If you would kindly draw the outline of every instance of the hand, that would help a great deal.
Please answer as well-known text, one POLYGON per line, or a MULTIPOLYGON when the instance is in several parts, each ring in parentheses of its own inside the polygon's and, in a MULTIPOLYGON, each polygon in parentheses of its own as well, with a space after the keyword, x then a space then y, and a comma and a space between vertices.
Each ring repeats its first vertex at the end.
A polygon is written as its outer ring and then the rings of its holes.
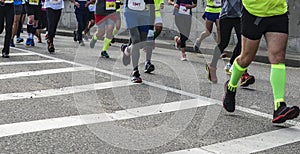
POLYGON ((160 4, 160 9, 164 9, 164 4, 160 4))
POLYGON ((85 5, 85 7, 88 7, 89 6, 91 2, 89 1, 87 1, 85 5))
POLYGON ((179 5, 175 3, 174 6, 175 9, 179 9, 179 5))
POLYGON ((75 2, 74 5, 78 8, 80 8, 80 4, 77 2, 75 2))
POLYGON ((191 9, 192 7, 192 5, 188 4, 185 5, 186 9, 191 9))

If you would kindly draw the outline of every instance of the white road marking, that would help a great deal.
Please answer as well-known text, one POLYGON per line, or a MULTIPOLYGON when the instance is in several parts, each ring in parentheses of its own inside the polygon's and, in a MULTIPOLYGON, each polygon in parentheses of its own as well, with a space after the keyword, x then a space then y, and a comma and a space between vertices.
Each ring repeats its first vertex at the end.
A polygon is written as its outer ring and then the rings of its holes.
POLYGON ((17 65, 32 64, 36 64, 51 63, 59 63, 63 61, 59 60, 38 60, 36 61, 18 61, 4 62, 0 62, 0 66, 13 65, 17 65))
MULTIPOLYGON (((191 99, 187 100, 162 104, 147 106, 135 108, 124 110, 120 110, 113 113, 107 113, 95 114, 83 115, 64 117, 49 119, 33 121, 24 122, 8 124, 0 125, 0 137, 10 136, 41 131, 48 130, 84 125, 122 120, 132 119, 135 118, 154 115, 171 112, 199 107, 211 105, 213 104, 199 99, 191 99)), ((124 81, 123 82, 124 85, 124 81)))
POLYGON ((134 83, 130 82, 127 80, 120 80, 122 81, 118 81, 99 83, 87 85, 73 86, 69 87, 65 87, 57 89, 52 89, 33 91, 29 92, 17 93, 12 93, 0 94, 0 101, 11 100, 23 99, 34 98, 50 97, 55 96, 65 95, 83 92, 95 90, 99 90, 104 89, 119 87, 134 85, 134 83))
MULTIPOLYGON (((67 63, 78 66, 90 68, 96 71, 108 74, 114 76, 119 77, 124 79, 128 79, 128 76, 127 76, 117 73, 109 71, 94 67, 66 60, 53 57, 46 55, 23 49, 15 48, 17 50, 22 51, 28 53, 35 54, 42 57, 56 60, 60 60, 66 63, 67 63)), ((187 92, 177 89, 154 83, 143 80, 143 84, 144 84, 158 88, 165 90, 183 95, 189 96, 191 97, 200 99, 215 103, 222 105, 222 104, 223 103, 218 100, 213 99, 198 95, 187 92)), ((236 109, 250 114, 255 115, 266 118, 271 119, 273 119, 273 116, 269 114, 268 114, 258 111, 252 109, 246 108, 240 106, 236 106, 236 109)), ((288 121, 284 123, 293 125, 300 126, 300 122, 292 121, 288 121)))
POLYGON ((202 147, 198 148, 184 150, 167 153, 168 154, 198 154, 197 150, 198 151, 205 151, 213 153, 232 154, 253 153, 266 150, 269 149, 280 146, 293 143, 298 142, 300 141, 300 127, 296 126, 293 127, 280 129, 278 130, 262 133, 254 135, 236 139, 231 140, 202 147))
POLYGON ((70 67, 66 68, 52 69, 45 70, 31 71, 26 72, 22 72, 6 74, 0 74, 0 80, 7 79, 23 77, 33 76, 44 75, 51 74, 64 73, 71 72, 82 71, 91 70, 91 69, 84 67, 70 67))
POLYGON ((10 53, 9 56, 28 56, 35 55, 37 54, 31 53, 27 53, 29 52, 25 53, 10 53))

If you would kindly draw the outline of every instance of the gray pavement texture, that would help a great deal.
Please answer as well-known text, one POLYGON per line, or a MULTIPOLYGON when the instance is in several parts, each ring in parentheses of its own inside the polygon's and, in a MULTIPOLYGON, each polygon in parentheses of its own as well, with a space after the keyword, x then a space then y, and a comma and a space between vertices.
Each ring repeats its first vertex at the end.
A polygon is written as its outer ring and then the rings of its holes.
MULTIPOLYGON (((123 81, 130 83, 130 77, 132 66, 122 66, 122 54, 120 50, 121 42, 126 41, 127 36, 120 36, 118 41, 108 49, 109 59, 99 58, 102 45, 102 41, 97 42, 95 49, 91 49, 87 46, 81 48, 68 34, 60 33, 55 38, 56 53, 51 55, 47 52, 45 43, 37 43, 37 47, 28 47, 23 44, 17 44, 16 48, 11 48, 11 53, 19 53, 30 52, 34 55, 20 56, 13 56, 8 59, 0 58, 0 64, 4 62, 49 60, 58 59, 63 61, 54 63, 12 65, 0 65, 0 76, 11 75, 15 73, 75 67, 80 67, 73 63, 78 63, 97 69, 80 71, 46 74, 33 76, 26 73, 21 77, 16 76, 0 80, 0 153, 7 154, 23 153, 36 154, 52 153, 59 154, 69 153, 74 154, 158 154, 193 148, 198 148, 231 140, 278 130, 288 130, 293 124, 288 123, 277 125, 271 123, 273 111, 273 99, 272 90, 269 80, 270 65, 266 62, 256 61, 249 66, 249 73, 255 75, 256 83, 246 88, 238 88, 236 98, 238 107, 245 108, 237 110, 233 113, 227 113, 220 104, 215 104, 185 109, 179 107, 171 106, 175 111, 167 112, 163 105, 180 101, 187 101, 199 97, 204 102, 221 101, 223 96, 223 83, 230 78, 225 74, 223 69, 228 60, 219 60, 217 72, 218 76, 218 84, 212 84, 207 79, 205 64, 213 57, 209 54, 203 54, 192 52, 187 53, 188 61, 180 61, 180 51, 174 49, 172 40, 159 39, 153 53, 152 61, 156 69, 152 74, 143 73, 145 57, 145 52, 141 51, 141 55, 139 67, 144 83, 118 87, 113 84, 108 88, 90 90, 78 93, 74 90, 66 94, 52 95, 63 91, 65 87, 123 81), (74 116, 94 115, 95 114, 105 114, 106 118, 100 117, 96 120, 107 119, 113 119, 113 121, 108 121, 64 127, 59 125, 76 122, 74 116), (41 98, 31 97, 19 99, 17 94, 14 99, 6 99, 8 95, 43 90, 54 90, 41 98), (29 129, 33 130, 49 126, 49 129, 30 132, 23 132, 22 125, 27 122, 31 124, 29 129), (69 117, 68 119, 59 124, 54 118, 58 118, 69 117), (22 130, 15 135, 5 135, 16 129, 22 130), (3 130, 2 128, 12 124, 17 124, 10 130, 3 130), (44 120, 49 120, 41 126, 32 122, 39 122, 44 120), (154 107, 146 110, 142 108, 152 106, 154 107), (137 112, 130 110, 135 108, 137 112), (146 117, 143 113, 149 113, 146 117), (117 119, 121 117, 125 119, 117 119)), ((294 65, 289 65, 287 69, 286 102, 290 105, 299 105, 300 69, 294 65)), ((263 150, 256 153, 278 153, 295 154, 300 152, 300 137, 295 136, 296 140, 263 150)), ((210 48, 202 49, 205 53, 209 53, 214 45, 210 48)), ((300 118, 293 120, 299 128, 300 118)), ((0 44, 3 45, 3 36, 0 36, 0 44)), ((83 123, 90 120, 82 118, 83 123)), ((266 146, 271 143, 263 142, 266 146)), ((294 60, 299 61, 296 55, 294 60)), ((209 47, 209 43, 204 47, 209 47)))

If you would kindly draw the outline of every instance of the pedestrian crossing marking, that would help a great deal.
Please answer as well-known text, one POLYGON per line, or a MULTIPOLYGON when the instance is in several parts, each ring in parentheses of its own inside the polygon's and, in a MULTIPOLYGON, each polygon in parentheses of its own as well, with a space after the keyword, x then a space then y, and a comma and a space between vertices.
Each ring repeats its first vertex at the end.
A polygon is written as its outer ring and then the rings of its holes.
POLYGON ((6 74, 0 74, 0 80, 7 79, 23 77, 35 76, 44 75, 53 74, 64 73, 71 72, 82 71, 91 70, 90 68, 80 67, 70 67, 66 68, 51 69, 45 70, 31 71, 25 72, 21 72, 6 74))
POLYGON ((124 110, 120 110, 112 113, 105 113, 97 114, 81 115, 65 117, 56 118, 40 120, 16 123, 0 125, 0 138, 2 137, 22 134, 35 132, 55 129, 85 125, 98 123, 109 122, 120 120, 126 120, 141 117, 155 115, 182 110, 190 109, 204 106, 213 105, 213 103, 207 102, 200 99, 189 99, 191 100, 186 100, 154 105, 135 108, 128 109, 124 110))
POLYGON ((231 140, 202 147, 198 148, 184 150, 166 153, 167 154, 195 154, 199 152, 197 151, 205 151, 208 153, 213 153, 232 154, 236 154, 253 153, 266 150, 269 149, 280 146, 293 143, 298 142, 300 141, 300 127, 296 126, 292 126, 294 127, 280 129, 278 130, 267 132, 262 133, 245 137, 231 140))
POLYGON ((0 94, 0 101, 13 100, 24 99, 35 98, 39 98, 56 96, 72 94, 77 93, 90 91, 97 90, 113 88, 120 87, 135 85, 135 83, 132 83, 127 80, 120 80, 122 81, 118 81, 108 82, 98 83, 86 85, 74 86, 66 87, 55 89, 40 90, 27 92, 17 93, 12 93, 0 94))
POLYGON ((18 61, 4 62, 0 62, 0 66, 13 65, 19 65, 32 64, 36 64, 51 63, 59 63, 63 61, 59 60, 38 60, 36 61, 18 61))

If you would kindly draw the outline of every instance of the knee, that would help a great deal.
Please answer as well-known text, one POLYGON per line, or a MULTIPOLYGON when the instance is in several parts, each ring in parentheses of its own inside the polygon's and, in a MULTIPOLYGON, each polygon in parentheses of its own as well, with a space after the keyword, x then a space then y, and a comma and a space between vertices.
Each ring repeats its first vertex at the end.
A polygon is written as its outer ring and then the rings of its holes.
POLYGON ((245 68, 249 66, 252 60, 250 57, 251 56, 245 56, 241 55, 236 58, 237 62, 241 67, 245 68))
POLYGON ((273 54, 269 54, 269 60, 271 64, 273 64, 284 63, 285 61, 285 52, 278 52, 280 53, 273 54))

